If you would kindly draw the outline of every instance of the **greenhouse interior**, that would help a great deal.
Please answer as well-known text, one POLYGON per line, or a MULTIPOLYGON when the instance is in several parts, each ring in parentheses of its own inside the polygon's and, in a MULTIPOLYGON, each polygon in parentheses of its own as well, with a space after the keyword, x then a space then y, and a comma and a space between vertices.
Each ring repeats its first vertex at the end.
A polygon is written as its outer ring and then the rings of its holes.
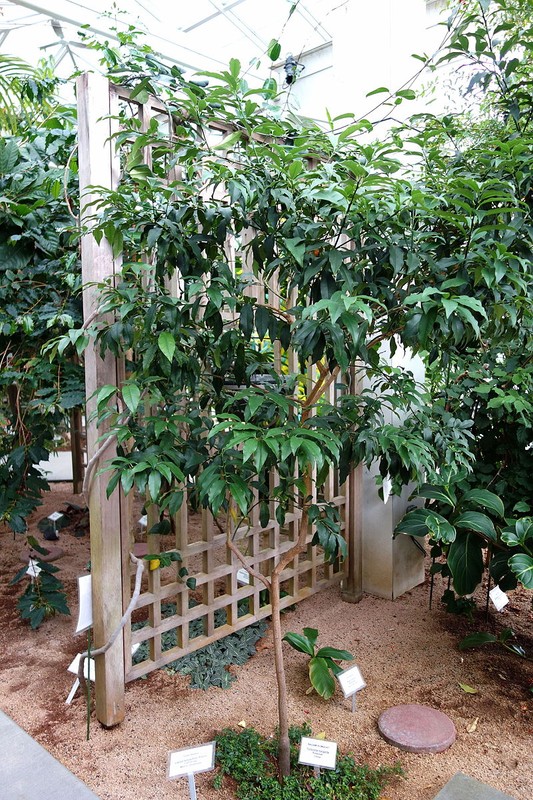
POLYGON ((0 528, 4 557, 0 589, 2 797, 9 800, 477 800, 529 800, 533 794, 533 12, 530 0, 208 0, 100 2, 1 0, 0 5, 0 528))

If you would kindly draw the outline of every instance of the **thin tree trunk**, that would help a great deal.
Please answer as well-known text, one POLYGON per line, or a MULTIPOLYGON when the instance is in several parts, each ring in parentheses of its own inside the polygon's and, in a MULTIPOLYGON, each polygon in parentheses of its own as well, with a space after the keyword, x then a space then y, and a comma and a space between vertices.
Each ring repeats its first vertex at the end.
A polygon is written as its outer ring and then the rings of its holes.
POLYGON ((278 693, 279 748, 278 753, 279 770, 281 781, 290 774, 290 746, 288 730, 287 690, 282 648, 281 612, 280 607, 280 577, 282 572, 295 557, 304 550, 307 544, 307 540, 309 525, 308 511, 312 489, 312 479, 308 471, 303 474, 305 487, 298 539, 294 546, 282 557, 274 569, 271 576, 271 596, 274 654, 278 693))
POLYGON ((279 746, 278 755, 279 772, 281 780, 290 774, 290 745, 288 733, 288 726, 287 689, 282 648, 281 614, 280 605, 280 582, 279 575, 274 572, 271 581, 271 599, 274 654, 276 676, 278 691, 279 746))

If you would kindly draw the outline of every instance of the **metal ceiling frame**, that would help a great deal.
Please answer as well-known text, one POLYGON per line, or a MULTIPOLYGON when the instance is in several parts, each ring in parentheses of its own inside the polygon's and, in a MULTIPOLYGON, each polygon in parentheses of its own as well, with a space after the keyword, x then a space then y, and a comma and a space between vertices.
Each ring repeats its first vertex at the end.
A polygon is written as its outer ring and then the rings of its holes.
MULTIPOLYGON (((168 29, 158 31, 151 30, 147 35, 154 41, 160 54, 168 61, 194 71, 206 69, 217 70, 226 66, 224 62, 191 48, 186 42, 186 35, 178 30, 172 33, 172 39, 168 38, 168 29)), ((119 37, 112 29, 104 24, 98 12, 88 6, 84 7, 86 12, 93 17, 93 21, 81 18, 74 13, 71 15, 52 11, 42 3, 25 0, 11 0, 12 4, 33 11, 46 17, 78 27, 88 23, 90 32, 117 42, 119 37)), ((129 24, 119 19, 113 20, 115 27, 127 29, 129 24)), ((71 5, 82 6, 72 0, 65 0, 71 5)))
MULTIPOLYGON (((247 0, 230 0, 225 4, 219 0, 208 0, 214 12, 182 29, 173 30, 170 39, 169 30, 149 7, 147 3, 140 0, 135 0, 135 5, 154 20, 154 25, 150 24, 146 34, 156 51, 167 61, 196 72, 201 70, 218 71, 227 66, 225 62, 205 52, 201 52, 190 44, 187 34, 222 16, 250 42, 264 53, 268 45, 258 32, 254 31, 235 10, 247 0)), ((52 10, 46 0, 10 0, 9 4, 35 13, 58 23, 66 23, 77 28, 88 24, 88 30, 97 36, 102 36, 113 41, 118 41, 117 32, 111 28, 127 30, 129 23, 119 17, 112 20, 106 20, 97 9, 76 0, 66 0, 61 12, 52 10)), ((307 36, 308 40, 313 33, 325 43, 331 42, 331 35, 324 25, 317 19, 304 2, 300 0, 294 10, 310 30, 307 36)), ((59 46, 58 63, 68 54, 64 51, 65 39, 59 36, 57 40, 44 47, 59 46)), ((73 58, 69 45, 74 43, 67 43, 69 55, 73 58)), ((12 30, 24 26, 23 25, 13 25, 12 30)), ((2 39, 2 43, 8 34, 8 29, 2 39)), ((28 24, 35 25, 35 20, 28 24)))

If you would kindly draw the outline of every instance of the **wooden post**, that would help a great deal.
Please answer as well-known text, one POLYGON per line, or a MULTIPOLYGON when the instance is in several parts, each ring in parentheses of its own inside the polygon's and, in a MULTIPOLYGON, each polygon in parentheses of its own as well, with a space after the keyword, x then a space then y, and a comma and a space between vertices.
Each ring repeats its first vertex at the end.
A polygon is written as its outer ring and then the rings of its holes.
MULTIPOLYGON (((115 447, 110 444, 92 470, 88 497, 90 523, 94 634, 94 649, 104 645, 118 626, 123 612, 123 574, 121 537, 129 535, 119 488, 107 500, 106 493, 108 476, 98 474, 98 468, 115 454, 115 447)), ((91 186, 113 188, 117 183, 119 164, 111 137, 113 121, 109 118, 116 111, 107 79, 95 74, 83 74, 77 81, 79 137, 79 163, 82 225, 87 224, 92 213, 91 202, 95 199, 91 186)), ((124 717, 125 672, 124 657, 124 636, 119 636, 107 653, 96 658, 95 692, 97 718, 106 728, 120 723, 124 717)), ((103 442, 97 440, 104 432, 103 427, 97 428, 94 416, 96 405, 94 394, 104 384, 119 385, 120 365, 110 353, 103 360, 95 347, 89 345, 85 352, 87 442, 88 464, 103 442)), ((83 303, 85 319, 96 312, 99 302, 98 289, 92 285, 114 276, 117 265, 105 237, 99 245, 90 233, 82 237, 82 274, 84 289, 83 303)))

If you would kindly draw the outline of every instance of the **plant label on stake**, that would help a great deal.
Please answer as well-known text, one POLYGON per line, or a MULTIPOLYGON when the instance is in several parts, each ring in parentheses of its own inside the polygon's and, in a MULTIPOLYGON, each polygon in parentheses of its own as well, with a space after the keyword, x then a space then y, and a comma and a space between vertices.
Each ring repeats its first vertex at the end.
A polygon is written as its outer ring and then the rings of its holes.
POLYGON ((489 593, 489 596, 492 602, 498 611, 502 611, 505 606, 509 603, 509 599, 506 593, 501 590, 499 586, 495 586, 489 593))
POLYGON ((188 777, 189 787, 190 800, 197 800, 195 781, 195 774, 198 773, 213 770, 215 761, 215 747, 216 743, 213 741, 202 745, 191 747, 169 752, 168 759, 167 778, 170 780, 175 780, 182 777, 188 777))
POLYGON ((38 576, 42 570, 38 565, 37 560, 30 558, 29 563, 28 569, 26 570, 26 574, 30 576, 32 580, 38 576))
POLYGON ((148 518, 146 514, 139 518, 138 522, 141 528, 146 528, 148 524, 148 518))
POLYGON ((237 571, 236 578, 237 576, 237 582, 243 585, 250 585, 250 577, 249 573, 246 569, 242 568, 237 571))
POLYGON ((64 516, 62 513, 58 512, 53 512, 52 514, 48 515, 48 519, 53 522, 53 531, 56 539, 60 537, 58 537, 57 528, 57 521, 63 517, 64 516))
POLYGON ((366 687, 366 683, 363 678, 359 669, 357 666, 353 666, 338 674, 339 683, 344 694, 345 698, 352 697, 352 713, 355 713, 356 703, 356 696, 357 692, 366 687))
POLYGON ((92 576, 89 574, 78 577, 79 614, 75 633, 79 633, 93 626, 92 603, 92 576))
POLYGON ((333 770, 336 768, 337 746, 337 742, 307 737, 302 737, 300 745, 299 759, 299 763, 314 767, 316 776, 319 777, 321 769, 328 769, 333 770))

